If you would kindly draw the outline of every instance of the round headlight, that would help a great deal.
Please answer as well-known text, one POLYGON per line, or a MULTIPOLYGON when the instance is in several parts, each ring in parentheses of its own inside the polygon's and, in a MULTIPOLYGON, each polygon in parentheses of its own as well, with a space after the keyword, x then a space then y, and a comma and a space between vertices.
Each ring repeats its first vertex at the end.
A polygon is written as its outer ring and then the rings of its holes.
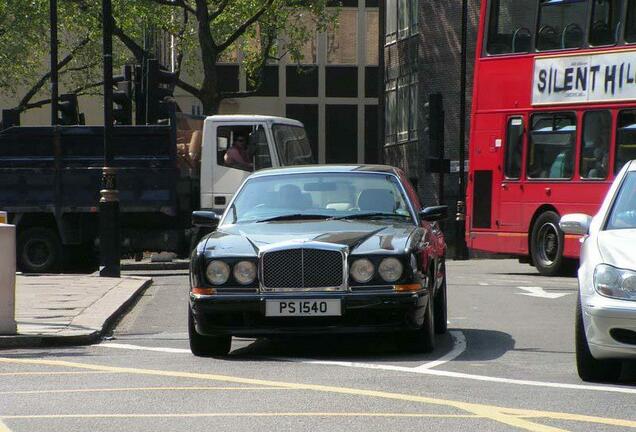
POLYGON ((381 261, 379 266, 378 271, 381 277, 387 282, 391 283, 395 282, 401 278, 403 270, 403 265, 398 259, 394 258, 386 258, 381 261))
POLYGON ((353 262, 350 269, 350 275, 356 282, 361 283, 366 283, 370 281, 373 277, 375 272, 375 268, 373 264, 370 260, 366 259, 358 259, 353 262))
POLYGON ((230 268, 228 264, 222 261, 214 260, 209 263, 206 269, 206 276, 209 282, 215 285, 221 285, 227 282, 229 278, 230 274, 230 268))
POLYGON ((256 278, 256 266, 253 262, 247 261, 240 261, 234 266, 233 273, 234 277, 238 283, 244 285, 248 285, 254 282, 256 278))

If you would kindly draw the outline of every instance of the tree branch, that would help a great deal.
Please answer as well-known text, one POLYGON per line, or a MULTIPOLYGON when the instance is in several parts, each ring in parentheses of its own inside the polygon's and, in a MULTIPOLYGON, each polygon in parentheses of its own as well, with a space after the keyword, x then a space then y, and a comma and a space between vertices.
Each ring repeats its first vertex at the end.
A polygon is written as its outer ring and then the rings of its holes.
POLYGON ((195 10, 188 4, 187 4, 185 0, 152 0, 153 2, 161 5, 172 6, 180 7, 184 9, 184 10, 193 14, 195 14, 195 10))
MULTIPOLYGON (((29 101, 36 95, 50 78, 51 74, 50 70, 42 76, 31 88, 20 101, 16 109, 21 112, 28 110, 29 101)), ((84 38, 57 64, 58 71, 65 66, 73 59, 77 52, 87 45, 90 40, 89 36, 84 38)))
POLYGON ((209 22, 213 22, 217 17, 221 15, 229 4, 231 0, 223 0, 219 5, 216 10, 209 15, 208 23, 209 22))
POLYGON ((269 7, 273 4, 274 0, 267 0, 265 4, 251 17, 247 20, 223 43, 219 45, 218 50, 220 53, 226 49, 236 41, 239 37, 243 35, 248 28, 257 21, 267 11, 269 7))

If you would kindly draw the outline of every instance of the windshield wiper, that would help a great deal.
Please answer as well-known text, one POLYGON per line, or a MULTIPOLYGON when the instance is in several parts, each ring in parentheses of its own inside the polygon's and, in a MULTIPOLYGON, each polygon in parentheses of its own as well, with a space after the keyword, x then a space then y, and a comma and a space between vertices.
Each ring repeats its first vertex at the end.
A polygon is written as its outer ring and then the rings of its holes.
POLYGON ((373 212, 369 213, 352 214, 344 216, 337 217, 331 218, 334 220, 361 219, 387 218, 400 219, 410 219, 410 216, 400 214, 380 212, 373 212))
POLYGON ((275 221, 298 220, 324 219, 328 219, 332 218, 329 216, 318 214, 289 214, 287 215, 283 215, 262 219, 254 221, 254 223, 259 223, 275 221))

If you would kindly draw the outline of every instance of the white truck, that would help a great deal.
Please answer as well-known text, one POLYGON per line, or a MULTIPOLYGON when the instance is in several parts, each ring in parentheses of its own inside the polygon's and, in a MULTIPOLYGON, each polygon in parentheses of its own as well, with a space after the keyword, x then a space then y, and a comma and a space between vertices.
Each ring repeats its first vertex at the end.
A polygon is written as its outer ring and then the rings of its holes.
MULTIPOLYGON (((185 257, 199 235, 190 222, 192 210, 205 209, 222 212, 234 192, 253 169, 313 163, 311 149, 302 123, 285 118, 253 115, 223 115, 198 118, 179 115, 170 125, 136 126, 118 126, 114 128, 113 140, 120 204, 120 222, 123 253, 136 254, 146 251, 170 251, 185 257), (240 135, 247 143, 242 154, 249 158, 249 165, 238 169, 224 156, 240 135)), ((25 272, 48 272, 60 270, 79 263, 93 265, 97 256, 96 243, 99 227, 97 214, 103 153, 103 128, 91 126, 66 126, 60 128, 60 147, 55 150, 52 127, 13 127, 0 131, 0 209, 8 212, 9 222, 17 226, 17 259, 19 268, 25 272)))

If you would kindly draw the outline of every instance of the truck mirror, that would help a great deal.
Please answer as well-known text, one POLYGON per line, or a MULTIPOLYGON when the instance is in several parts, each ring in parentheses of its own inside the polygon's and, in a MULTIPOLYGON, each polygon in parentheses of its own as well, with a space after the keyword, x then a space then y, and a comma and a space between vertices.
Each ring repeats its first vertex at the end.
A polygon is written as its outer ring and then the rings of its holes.
POLYGON ((218 227, 221 217, 217 214, 211 211, 194 211, 192 214, 192 225, 196 227, 202 227, 214 229, 218 227))

